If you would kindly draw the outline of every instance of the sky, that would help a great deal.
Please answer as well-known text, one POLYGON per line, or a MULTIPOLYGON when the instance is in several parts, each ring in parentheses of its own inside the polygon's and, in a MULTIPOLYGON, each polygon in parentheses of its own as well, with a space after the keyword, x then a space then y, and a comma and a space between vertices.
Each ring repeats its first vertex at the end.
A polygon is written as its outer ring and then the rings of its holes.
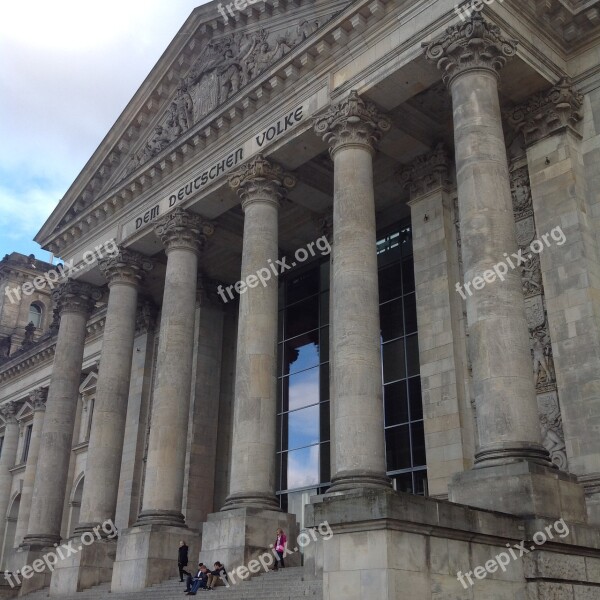
POLYGON ((62 197, 194 8, 208 0, 103 0, 102 4, 77 0, 29 0, 4 2, 0 22, 0 257, 15 250, 48 261, 51 255, 40 248, 33 238, 62 197))

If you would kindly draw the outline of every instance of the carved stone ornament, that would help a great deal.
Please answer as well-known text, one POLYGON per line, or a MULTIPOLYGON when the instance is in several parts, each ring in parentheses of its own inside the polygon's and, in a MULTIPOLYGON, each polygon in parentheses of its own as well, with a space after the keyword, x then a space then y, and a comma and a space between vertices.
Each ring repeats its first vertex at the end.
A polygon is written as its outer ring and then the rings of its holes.
POLYGON ((73 312, 79 312, 89 316, 93 310, 97 301, 101 298, 102 295, 99 289, 89 284, 74 280, 69 280, 53 290, 52 295, 53 302, 61 316, 64 311, 73 312))
POLYGON ((532 197, 527 165, 510 171, 510 176, 512 201, 515 220, 518 221, 525 219, 533 215, 532 197))
POLYGON ((46 407, 46 403, 48 392, 48 388, 36 388, 29 394, 29 399, 33 406, 34 411, 43 411, 46 407))
POLYGON ((538 395, 537 397, 542 433, 543 445, 549 452, 552 462, 561 470, 568 470, 568 466, 561 413, 558 398, 556 391, 538 395))
POLYGON ((156 306, 149 298, 142 298, 138 300, 138 305, 136 315, 136 324, 135 331, 137 335, 144 334, 154 330, 156 323, 156 319, 158 311, 156 306))
POLYGON ((293 188, 296 184, 296 178, 277 164, 264 158, 260 153, 258 156, 243 165, 228 176, 228 181, 231 188, 236 191, 241 201, 242 209, 245 210, 250 203, 258 201, 278 203, 286 196, 288 190, 293 188))
POLYGON ((5 404, 0 407, 0 415, 6 424, 16 424, 17 422, 16 415, 18 411, 18 406, 16 402, 10 402, 5 404))
POLYGON ((426 42, 422 44, 426 51, 426 58, 434 62, 443 73, 443 81, 449 86, 456 77, 467 71, 485 69, 498 74, 505 65, 508 60, 516 54, 517 41, 503 37, 500 28, 486 21, 480 13, 474 12, 471 18, 465 22, 447 28, 444 34, 430 42, 426 42))
POLYGON ((347 145, 367 147, 373 153, 377 142, 381 139, 382 135, 391 129, 391 120, 386 116, 381 114, 373 103, 365 102, 354 89, 345 100, 338 104, 331 107, 323 114, 313 119, 315 133, 323 138, 330 146, 330 152, 333 156, 337 150, 347 145))
POLYGON ((296 26, 276 35, 264 29, 251 33, 235 33, 208 42, 204 47, 186 75, 180 80, 175 95, 139 151, 132 153, 124 177, 164 150, 176 139, 233 96, 251 81, 264 73, 275 63, 318 29, 323 22, 304 20, 296 26))
POLYGON ((214 232, 214 227, 213 223, 206 221, 201 217, 178 206, 173 210, 157 220, 155 227, 155 232, 165 246, 167 251, 175 248, 182 249, 191 249, 199 252, 203 250, 208 237, 212 236, 214 232))
POLYGON ((530 98, 528 102, 513 108, 507 115, 508 120, 512 127, 522 132, 527 145, 534 143, 547 136, 569 128, 576 132, 577 123, 582 120, 582 112, 583 96, 575 90, 570 79, 564 78, 547 92, 537 94, 530 98))
POLYGON ((433 151, 420 156, 407 168, 401 170, 399 174, 402 186, 410 190, 411 199, 413 199, 426 194, 437 188, 447 185, 449 182, 449 159, 444 145, 440 142, 433 151))
POLYGON ((109 282, 109 286, 114 282, 136 284, 140 283, 143 279, 145 272, 149 272, 153 268, 153 264, 150 259, 143 255, 127 248, 119 248, 118 254, 104 257, 98 261, 99 268, 103 275, 109 282))

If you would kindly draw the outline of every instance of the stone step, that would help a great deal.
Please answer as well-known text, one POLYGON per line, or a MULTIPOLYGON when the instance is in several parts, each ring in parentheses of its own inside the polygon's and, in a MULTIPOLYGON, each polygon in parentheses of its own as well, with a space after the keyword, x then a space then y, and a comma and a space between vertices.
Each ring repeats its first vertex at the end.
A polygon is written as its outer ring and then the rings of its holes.
MULTIPOLYGON (((207 594, 217 599, 221 598, 229 600, 266 600, 272 598, 280 600, 322 600, 322 580, 307 578, 302 567, 296 567, 263 574, 230 587, 220 587, 212 591, 199 591, 196 596, 203 596, 207 594)), ((104 584, 73 595, 62 597, 62 600, 96 600, 109 598, 111 600, 173 600, 185 598, 184 593, 185 586, 177 579, 172 579, 152 586, 140 592, 122 593, 110 593, 110 584, 104 584)), ((26 600, 45 600, 49 598, 48 589, 44 589, 25 596, 26 600)))

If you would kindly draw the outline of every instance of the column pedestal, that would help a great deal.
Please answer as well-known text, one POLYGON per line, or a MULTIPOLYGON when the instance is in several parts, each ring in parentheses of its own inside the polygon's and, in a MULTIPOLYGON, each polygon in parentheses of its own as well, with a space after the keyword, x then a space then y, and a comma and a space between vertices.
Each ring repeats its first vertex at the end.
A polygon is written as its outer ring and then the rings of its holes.
POLYGON ((111 589, 112 593, 138 591, 176 576, 178 572, 177 559, 177 551, 180 540, 185 540, 189 548, 189 567, 193 567, 200 549, 199 539, 188 530, 182 527, 154 524, 146 524, 133 527, 120 532, 115 564, 113 568, 111 589))
MULTIPOLYGON (((230 573, 241 566, 247 566, 250 561, 257 558, 265 553, 269 553, 276 537, 276 529, 283 529, 288 540, 288 548, 293 551, 299 530, 295 515, 276 511, 247 507, 210 514, 203 526, 202 535, 202 548, 199 561, 212 566, 216 560, 222 562, 230 573)), ((300 553, 296 551, 285 557, 286 566, 301 566, 300 553)))

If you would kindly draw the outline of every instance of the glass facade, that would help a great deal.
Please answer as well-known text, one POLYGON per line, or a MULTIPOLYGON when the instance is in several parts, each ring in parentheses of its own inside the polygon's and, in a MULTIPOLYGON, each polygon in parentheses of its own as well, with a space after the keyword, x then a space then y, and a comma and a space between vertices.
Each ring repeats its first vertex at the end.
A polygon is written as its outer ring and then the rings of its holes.
MULTIPOLYGON (((317 264, 313 263, 281 280, 279 290, 278 363, 278 438, 279 492, 282 509, 297 514, 302 521, 302 508, 312 495, 326 491, 330 483, 329 336, 329 258, 317 264)), ((379 235, 377 245, 379 276, 380 314, 385 415, 385 434, 387 469, 396 489, 419 494, 427 494, 427 483, 418 351, 416 307, 411 228, 409 223, 403 223, 379 235)))

